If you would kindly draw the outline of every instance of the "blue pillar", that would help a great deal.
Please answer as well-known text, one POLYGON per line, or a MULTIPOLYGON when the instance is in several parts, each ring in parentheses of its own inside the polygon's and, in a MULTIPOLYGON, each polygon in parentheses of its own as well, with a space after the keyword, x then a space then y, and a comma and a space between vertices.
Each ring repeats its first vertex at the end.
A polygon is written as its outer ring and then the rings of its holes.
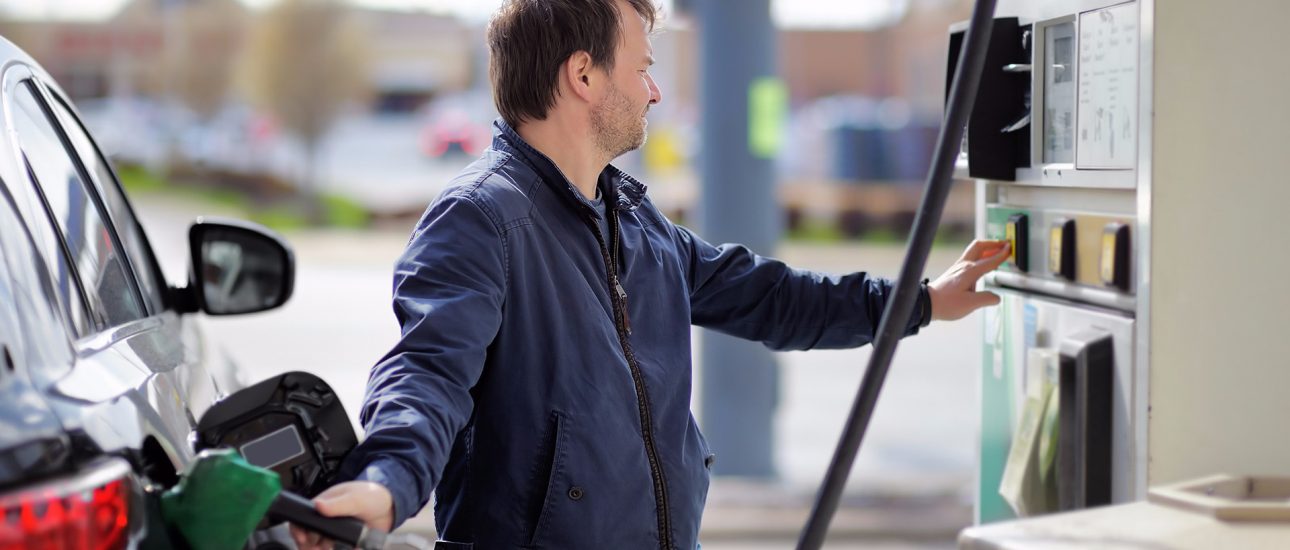
MULTIPOLYGON (((782 214, 775 199, 773 162, 765 152, 757 153, 750 146, 750 90, 756 80, 775 76, 775 35, 770 16, 770 0, 695 0, 691 3, 699 23, 701 88, 701 235, 712 243, 739 242, 762 254, 772 254, 781 234, 782 214)), ((717 475, 770 479, 775 477, 773 416, 778 400, 778 368, 774 357, 763 345, 704 330, 701 347, 702 398, 700 415, 707 439, 718 458, 713 468, 717 475)))

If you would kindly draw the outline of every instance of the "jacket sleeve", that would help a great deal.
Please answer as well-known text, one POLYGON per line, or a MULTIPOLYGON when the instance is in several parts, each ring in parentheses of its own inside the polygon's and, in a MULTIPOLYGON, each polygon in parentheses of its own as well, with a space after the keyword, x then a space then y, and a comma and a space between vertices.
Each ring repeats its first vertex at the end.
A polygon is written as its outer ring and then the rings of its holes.
MULTIPOLYGON (((678 243, 683 256, 687 255, 692 323, 738 337, 761 342, 775 350, 829 349, 859 347, 872 341, 888 298, 895 288, 891 281, 861 272, 840 276, 832 276, 792 268, 780 261, 760 256, 741 245, 728 244, 712 246, 684 227, 676 226, 678 243)), ((926 291, 922 290, 904 335, 918 333, 923 308, 929 303, 926 291)))
POLYGON ((346 459, 340 477, 378 482, 389 489, 394 499, 394 526, 398 526, 424 506, 441 476, 454 440, 473 412, 471 389, 481 377, 487 348, 499 330, 506 278, 504 249, 498 228, 477 203, 462 195, 447 195, 428 208, 395 268, 393 307, 401 328, 401 339, 385 357, 372 368, 360 417, 367 436, 346 459))

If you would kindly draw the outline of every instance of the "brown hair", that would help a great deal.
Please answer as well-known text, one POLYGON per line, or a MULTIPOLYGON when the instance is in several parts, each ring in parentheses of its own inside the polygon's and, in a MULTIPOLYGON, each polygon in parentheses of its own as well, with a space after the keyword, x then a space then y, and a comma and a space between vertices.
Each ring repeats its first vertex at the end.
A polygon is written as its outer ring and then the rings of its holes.
MULTIPOLYGON (((561 66, 574 52, 585 51, 590 55, 593 66, 612 71, 620 36, 621 20, 615 0, 508 0, 493 16, 486 32, 490 58, 489 71, 495 105, 502 118, 513 127, 530 120, 544 120, 558 95, 558 74, 561 66)), ((651 31, 657 18, 657 9, 650 0, 625 0, 644 19, 651 31)))

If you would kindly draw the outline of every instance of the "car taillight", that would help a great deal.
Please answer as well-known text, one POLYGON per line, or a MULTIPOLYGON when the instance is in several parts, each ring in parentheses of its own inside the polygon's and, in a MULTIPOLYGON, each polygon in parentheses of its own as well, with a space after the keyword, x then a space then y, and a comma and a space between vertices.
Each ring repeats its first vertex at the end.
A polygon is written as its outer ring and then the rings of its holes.
POLYGON ((3 510, 3 520, 0 524, 0 550, 43 550, 47 549, 114 550, 125 548, 129 540, 129 511, 131 499, 128 464, 118 460, 110 460, 80 474, 50 481, 0 497, 0 506, 3 510))

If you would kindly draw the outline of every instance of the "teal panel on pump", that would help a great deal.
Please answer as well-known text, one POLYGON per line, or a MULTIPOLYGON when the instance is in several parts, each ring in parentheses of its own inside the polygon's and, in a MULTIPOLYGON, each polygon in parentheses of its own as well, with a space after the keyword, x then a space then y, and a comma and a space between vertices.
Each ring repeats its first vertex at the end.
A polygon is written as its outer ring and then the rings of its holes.
POLYGON ((1015 344, 1020 343, 1012 333, 1022 326, 1022 299, 1008 294, 1001 294, 1002 304, 985 314, 984 355, 982 361, 980 455, 976 509, 979 524, 1016 518, 1011 508, 998 492, 1008 456, 1017 415, 1014 396, 1019 377, 1019 360, 1015 344))

